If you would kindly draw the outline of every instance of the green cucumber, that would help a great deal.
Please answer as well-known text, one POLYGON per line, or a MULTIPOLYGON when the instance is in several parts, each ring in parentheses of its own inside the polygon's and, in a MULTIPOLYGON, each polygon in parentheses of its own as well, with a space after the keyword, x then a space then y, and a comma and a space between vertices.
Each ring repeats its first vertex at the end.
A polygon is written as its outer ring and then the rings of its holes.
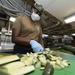
POLYGON ((69 45, 66 45, 62 46, 62 48, 73 53, 74 55, 75 53, 75 47, 69 45))

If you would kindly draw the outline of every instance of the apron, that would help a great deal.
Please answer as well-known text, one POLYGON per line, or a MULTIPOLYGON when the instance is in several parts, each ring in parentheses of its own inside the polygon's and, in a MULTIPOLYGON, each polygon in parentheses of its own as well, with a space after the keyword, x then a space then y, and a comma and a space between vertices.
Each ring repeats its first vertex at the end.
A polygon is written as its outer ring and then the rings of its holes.
POLYGON ((18 53, 23 54, 30 53, 30 52, 34 53, 32 47, 31 49, 31 45, 21 45, 15 44, 13 52, 14 54, 18 53))

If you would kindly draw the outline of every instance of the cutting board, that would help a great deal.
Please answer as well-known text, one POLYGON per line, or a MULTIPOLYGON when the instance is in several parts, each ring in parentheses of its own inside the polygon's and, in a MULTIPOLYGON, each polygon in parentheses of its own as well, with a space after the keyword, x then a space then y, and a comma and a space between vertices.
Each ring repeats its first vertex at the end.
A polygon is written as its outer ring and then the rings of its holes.
MULTIPOLYGON (((54 69, 54 74, 52 75, 75 75, 75 55, 70 54, 61 52, 59 52, 59 56, 63 58, 64 59, 68 60, 70 63, 71 64, 67 67, 63 69, 54 69)), ((44 70, 36 69, 35 71, 29 74, 26 75, 42 75, 43 71, 44 70)))
MULTIPOLYGON (((54 70, 54 74, 52 75, 75 75, 75 60, 69 60, 70 64, 71 65, 66 68, 62 69, 56 69, 54 70)), ((43 71, 44 70, 40 70, 38 67, 35 71, 29 74, 26 75, 42 75, 43 71)))

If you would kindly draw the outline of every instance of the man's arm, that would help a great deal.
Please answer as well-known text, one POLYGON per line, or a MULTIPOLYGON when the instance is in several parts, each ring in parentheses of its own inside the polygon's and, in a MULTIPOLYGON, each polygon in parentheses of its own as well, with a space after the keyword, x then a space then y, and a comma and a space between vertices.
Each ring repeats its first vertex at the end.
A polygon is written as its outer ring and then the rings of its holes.
POLYGON ((44 45, 42 37, 42 30, 39 36, 39 42, 43 47, 44 49, 44 45))
POLYGON ((20 35, 20 31, 14 28, 12 28, 12 42, 18 44, 22 45, 26 45, 30 43, 30 40, 29 39, 25 39, 25 38, 18 36, 20 35))

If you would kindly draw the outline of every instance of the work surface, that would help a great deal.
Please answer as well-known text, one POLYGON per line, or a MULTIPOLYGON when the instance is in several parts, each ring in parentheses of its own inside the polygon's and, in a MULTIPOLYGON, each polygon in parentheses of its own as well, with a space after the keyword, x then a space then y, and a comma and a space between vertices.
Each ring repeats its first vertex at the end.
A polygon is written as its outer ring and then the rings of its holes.
MULTIPOLYGON (((57 51, 54 51, 54 54, 63 58, 63 59, 67 59, 70 63, 71 64, 67 67, 63 69, 54 69, 54 74, 52 75, 75 75, 75 55, 65 53, 57 51)), ((42 75, 43 72, 44 71, 38 68, 37 67, 34 71, 28 74, 25 75, 42 75)))
MULTIPOLYGON (((54 70, 54 74, 52 75, 75 75, 75 55, 65 53, 59 52, 55 52, 59 54, 58 55, 62 57, 64 59, 65 59, 69 60, 70 64, 70 66, 66 68, 62 69, 56 69, 54 70)), ((43 72, 44 71, 37 68, 35 71, 29 74, 26 75, 42 75, 43 72)))

